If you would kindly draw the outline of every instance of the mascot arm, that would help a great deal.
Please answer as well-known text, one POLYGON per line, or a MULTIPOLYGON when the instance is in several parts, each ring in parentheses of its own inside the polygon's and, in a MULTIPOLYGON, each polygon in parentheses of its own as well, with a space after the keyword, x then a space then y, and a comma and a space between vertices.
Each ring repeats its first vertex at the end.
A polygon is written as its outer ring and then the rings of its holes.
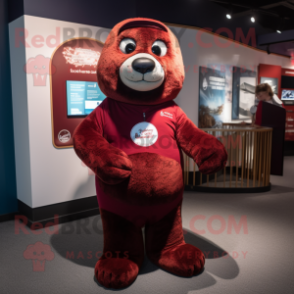
POLYGON ((211 135, 197 128, 181 109, 182 108, 178 107, 177 124, 176 133, 177 141, 182 150, 190 157, 195 161, 199 168, 199 171, 205 174, 212 174, 220 170, 225 167, 227 159, 227 153, 224 146, 218 139, 211 135))
POLYGON ((99 179, 108 184, 118 184, 131 175, 132 164, 126 153, 108 143, 108 142, 103 136, 103 124, 102 119, 103 113, 103 109, 99 106, 86 117, 79 125, 76 129, 73 136, 74 145, 74 149, 79 158, 94 172, 99 179))

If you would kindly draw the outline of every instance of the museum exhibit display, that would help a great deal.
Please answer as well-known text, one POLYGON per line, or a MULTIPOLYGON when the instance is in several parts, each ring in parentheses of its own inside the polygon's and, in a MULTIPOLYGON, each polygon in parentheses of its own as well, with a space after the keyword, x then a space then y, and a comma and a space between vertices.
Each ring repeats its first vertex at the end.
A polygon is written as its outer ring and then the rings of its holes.
POLYGON ((85 38, 73 38, 58 46, 52 55, 50 65, 50 69, 52 120, 52 135, 53 145, 57 148, 65 148, 72 147, 72 135, 75 129, 85 116, 89 114, 104 100, 105 96, 99 88, 96 78, 96 66, 103 48, 103 43, 93 39, 85 38))
POLYGON ((200 67, 199 70, 199 127, 203 128, 221 126, 224 117, 223 111, 225 100, 225 74, 218 70, 210 68, 204 67, 200 67))
POLYGON ((243 120, 251 118, 250 109, 255 103, 255 96, 256 76, 256 72, 246 69, 239 68, 234 66, 233 75, 232 98, 232 120, 243 120))

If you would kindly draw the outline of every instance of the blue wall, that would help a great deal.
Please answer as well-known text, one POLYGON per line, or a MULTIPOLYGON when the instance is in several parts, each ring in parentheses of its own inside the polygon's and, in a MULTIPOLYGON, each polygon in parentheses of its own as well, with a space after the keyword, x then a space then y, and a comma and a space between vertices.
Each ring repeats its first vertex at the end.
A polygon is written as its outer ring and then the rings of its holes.
POLYGON ((14 148, 13 127, 12 104, 11 88, 10 67, 9 47, 8 26, 8 13, 7 0, 0 0, 0 215, 16 212, 17 210, 16 186, 15 165, 14 148))

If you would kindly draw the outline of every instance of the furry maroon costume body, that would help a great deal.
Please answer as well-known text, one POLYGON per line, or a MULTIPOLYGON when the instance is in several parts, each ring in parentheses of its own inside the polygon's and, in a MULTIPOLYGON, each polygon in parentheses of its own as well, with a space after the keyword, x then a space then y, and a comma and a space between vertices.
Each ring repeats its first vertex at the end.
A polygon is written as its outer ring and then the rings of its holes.
POLYGON ((225 166, 227 156, 224 146, 215 138, 198 129, 173 100, 181 90, 184 79, 184 71, 180 48, 176 37, 165 25, 158 21, 144 18, 136 18, 122 21, 114 27, 108 36, 98 63, 97 74, 99 87, 107 97, 77 128, 74 135, 74 147, 77 154, 85 164, 95 172, 97 194, 104 231, 104 246, 103 255, 96 264, 95 275, 98 281, 106 287, 122 288, 131 284, 137 276, 144 257, 144 247, 141 227, 145 225, 145 242, 146 254, 151 261, 169 272, 183 276, 191 276, 200 272, 203 268, 205 260, 202 252, 197 248, 184 242, 181 219, 181 206, 183 191, 183 163, 181 149, 196 161, 201 172, 208 174, 216 172, 225 166))

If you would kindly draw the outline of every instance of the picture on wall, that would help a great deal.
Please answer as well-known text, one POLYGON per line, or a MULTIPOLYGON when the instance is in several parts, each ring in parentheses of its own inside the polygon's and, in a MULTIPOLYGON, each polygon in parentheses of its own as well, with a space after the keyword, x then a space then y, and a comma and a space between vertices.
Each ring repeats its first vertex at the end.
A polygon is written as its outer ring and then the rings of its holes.
POLYGON ((232 122, 232 80, 233 66, 231 65, 219 63, 212 63, 207 65, 210 68, 212 68, 220 71, 225 74, 225 101, 223 109, 222 118, 222 123, 228 123, 232 122))
POLYGON ((199 74, 199 122, 198 126, 201 128, 217 128, 221 127, 223 120, 223 112, 225 100, 225 73, 218 70, 205 67, 200 67, 199 74))
POLYGON ((278 93, 278 78, 271 78, 265 77, 261 77, 261 78, 260 82, 263 83, 268 83, 272 88, 273 92, 277 95, 278 93))
POLYGON ((256 76, 256 72, 246 69, 237 67, 233 67, 233 76, 232 99, 232 120, 246 120, 251 118, 250 108, 255 104, 255 98, 256 76))

